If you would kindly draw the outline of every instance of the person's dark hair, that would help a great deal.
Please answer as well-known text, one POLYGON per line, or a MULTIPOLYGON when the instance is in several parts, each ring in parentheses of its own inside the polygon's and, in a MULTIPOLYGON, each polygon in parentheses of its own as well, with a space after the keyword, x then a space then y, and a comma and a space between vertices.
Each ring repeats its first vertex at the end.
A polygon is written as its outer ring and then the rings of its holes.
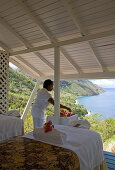
POLYGON ((46 80, 45 80, 43 84, 43 88, 47 88, 49 85, 53 84, 53 81, 49 79, 48 79, 46 80))

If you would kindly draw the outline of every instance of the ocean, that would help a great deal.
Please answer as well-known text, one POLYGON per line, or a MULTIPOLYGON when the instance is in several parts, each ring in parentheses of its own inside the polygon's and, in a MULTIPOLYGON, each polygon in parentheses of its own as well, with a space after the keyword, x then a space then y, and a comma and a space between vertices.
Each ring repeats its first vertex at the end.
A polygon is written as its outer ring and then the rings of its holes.
POLYGON ((88 111, 92 113, 97 113, 101 114, 101 115, 100 119, 115 118, 115 88, 106 88, 106 90, 105 88, 106 92, 98 95, 91 96, 87 96, 77 97, 76 103, 80 104, 87 108, 88 111))

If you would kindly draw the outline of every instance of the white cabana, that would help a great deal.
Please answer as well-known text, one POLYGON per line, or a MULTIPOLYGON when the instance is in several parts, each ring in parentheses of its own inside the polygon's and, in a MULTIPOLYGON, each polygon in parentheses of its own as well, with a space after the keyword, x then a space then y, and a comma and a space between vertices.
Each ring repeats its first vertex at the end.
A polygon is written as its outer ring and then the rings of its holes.
POLYGON ((21 69, 29 74, 34 78, 38 80, 37 84, 33 91, 30 99, 26 108, 24 112, 23 119, 25 119, 27 113, 37 89, 38 83, 42 80, 49 78, 54 79, 55 83, 55 111, 56 121, 58 124, 59 106, 59 79, 94 79, 111 78, 115 78, 115 1, 113 0, 66 0, 0 0, 0 48, 8 52, 9 56, 9 61, 16 65, 21 69))

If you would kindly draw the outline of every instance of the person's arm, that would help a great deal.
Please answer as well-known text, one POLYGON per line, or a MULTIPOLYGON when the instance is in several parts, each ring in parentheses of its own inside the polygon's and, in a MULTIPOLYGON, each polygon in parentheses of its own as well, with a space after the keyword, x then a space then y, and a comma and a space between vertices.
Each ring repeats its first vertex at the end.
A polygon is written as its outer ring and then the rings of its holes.
MULTIPOLYGON (((71 111, 72 110, 68 107, 61 104, 60 103, 60 108, 67 109, 70 113, 71 111)), ((49 98, 48 101, 50 104, 54 105, 54 99, 53 98, 49 98)))

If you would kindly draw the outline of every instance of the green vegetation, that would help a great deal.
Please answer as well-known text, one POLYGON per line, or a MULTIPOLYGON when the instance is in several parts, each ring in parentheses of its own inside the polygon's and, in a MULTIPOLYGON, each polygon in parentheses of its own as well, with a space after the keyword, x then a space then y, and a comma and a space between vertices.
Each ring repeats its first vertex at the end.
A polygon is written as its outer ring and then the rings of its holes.
MULTIPOLYGON (((33 89, 35 85, 35 81, 34 81, 28 77, 23 74, 20 70, 14 71, 14 70, 10 68, 9 79, 9 110, 13 110, 15 109, 20 110, 21 116, 23 112, 28 100, 33 89)), ((61 104, 63 104, 70 107, 72 110, 73 114, 77 113, 77 114, 84 116, 87 114, 87 109, 85 108, 81 105, 76 105, 75 103, 76 99, 76 95, 75 94, 71 94, 71 92, 64 92, 64 85, 66 90, 67 86, 69 86, 71 89, 72 83, 65 81, 61 81, 61 95, 60 100, 61 104)), ((31 111, 31 107, 24 123, 24 129, 25 133, 27 133, 33 130, 33 124, 32 117, 30 113, 31 111)), ((51 105, 49 105, 46 112, 46 116, 51 114, 54 113, 54 107, 51 105)), ((41 84, 38 89, 42 88, 42 84, 41 84)), ((54 92, 52 92, 52 96, 54 96, 54 92)))
MULTIPOLYGON (((87 113, 87 109, 85 108, 81 105, 75 104, 76 100, 76 96, 80 96, 87 95, 85 96, 91 95, 95 95, 103 92, 105 91, 101 88, 86 80, 80 80, 78 81, 61 81, 60 85, 61 87, 60 92, 61 90, 60 97, 60 103, 70 107, 72 109, 72 113, 75 114, 79 114, 79 116, 85 116, 87 113)), ((14 71, 14 70, 10 68, 9 81, 9 110, 13 110, 15 109, 20 110, 21 114, 22 114, 35 84, 35 81, 26 76, 20 71, 14 71)), ((94 114, 96 115, 84 117, 88 119, 91 124, 91 129, 100 133, 103 141, 105 149, 106 151, 109 147, 109 142, 113 143, 113 141, 115 138, 115 119, 98 120, 99 114, 94 114)), ((30 115, 31 107, 24 123, 24 130, 25 134, 33 130, 33 122, 31 114, 30 115)), ((46 112, 46 116, 54 113, 54 107, 51 105, 49 105, 46 112)), ((38 87, 38 91, 42 86, 42 84, 38 87)), ((52 96, 54 96, 54 92, 52 92, 52 96)))
POLYGON ((22 96, 26 95, 30 95, 32 90, 33 90, 35 83, 35 82, 31 80, 26 76, 22 74, 22 73, 17 70, 18 71, 14 71, 14 70, 10 68, 9 75, 9 89, 11 93, 19 94, 20 95, 24 95, 22 96))
POLYGON ((115 134, 115 119, 110 118, 108 119, 100 119, 102 120, 96 119, 101 115, 97 114, 92 115, 94 116, 90 116, 84 117, 91 123, 91 127, 90 130, 93 130, 99 132, 101 134, 103 142, 104 142, 110 138, 115 134))
POLYGON ((109 151, 115 153, 115 135, 113 135, 113 136, 105 141, 103 145, 104 149, 104 150, 109 151))
POLYGON ((97 131, 99 134, 100 132, 101 137, 103 142, 104 150, 108 151, 113 152, 115 153, 115 119, 110 118, 108 119, 100 119, 102 120, 96 119, 101 115, 97 114, 92 115, 94 116, 90 116, 84 117, 91 123, 91 127, 90 130, 97 131))
POLYGON ((67 87, 66 85, 66 81, 63 82, 65 82, 61 89, 62 94, 63 92, 67 93, 68 92, 77 96, 87 96, 96 95, 104 92, 106 91, 102 88, 98 86, 87 80, 76 80, 72 81, 69 81, 69 86, 67 81, 67 87))
MULTIPOLYGON (((78 104, 78 105, 75 104, 76 98, 76 96, 70 93, 67 93, 61 92, 60 97, 60 103, 69 107, 72 109, 72 113, 75 114, 79 114, 79 116, 85 116, 87 113, 88 115, 88 113, 87 109, 83 107, 83 106, 78 104)), ((46 111, 46 115, 50 115, 50 114, 54 113, 54 106, 50 105, 49 105, 46 111)), ((53 94, 52 95, 53 97, 53 94)))

